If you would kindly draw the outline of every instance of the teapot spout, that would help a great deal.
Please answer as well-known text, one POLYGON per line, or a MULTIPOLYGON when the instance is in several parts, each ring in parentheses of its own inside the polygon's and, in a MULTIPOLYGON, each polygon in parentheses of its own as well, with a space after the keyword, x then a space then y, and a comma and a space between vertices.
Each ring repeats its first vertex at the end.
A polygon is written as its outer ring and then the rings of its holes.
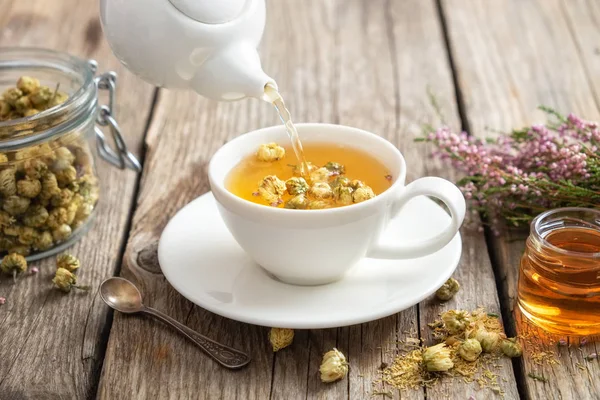
POLYGON ((268 83, 277 89, 276 82, 263 71, 258 53, 254 46, 249 43, 242 42, 227 47, 205 60, 197 70, 190 83, 193 89, 201 95, 219 101, 231 101, 249 97, 263 99, 265 87, 268 83))

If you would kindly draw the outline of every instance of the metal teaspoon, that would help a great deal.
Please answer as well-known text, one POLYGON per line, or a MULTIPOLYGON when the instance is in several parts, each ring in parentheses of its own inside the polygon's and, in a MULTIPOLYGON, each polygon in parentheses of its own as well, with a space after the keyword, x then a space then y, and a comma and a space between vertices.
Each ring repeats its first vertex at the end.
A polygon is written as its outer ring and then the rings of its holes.
POLYGON ((100 296, 105 303, 112 308, 123 313, 131 314, 140 312, 151 315, 169 325, 173 327, 193 342, 211 357, 224 367, 232 369, 240 368, 246 365, 250 362, 250 357, 246 354, 240 351, 214 341, 202 335, 163 313, 155 309, 143 305, 141 293, 133 283, 126 279, 118 277, 112 277, 102 282, 100 286, 100 296))

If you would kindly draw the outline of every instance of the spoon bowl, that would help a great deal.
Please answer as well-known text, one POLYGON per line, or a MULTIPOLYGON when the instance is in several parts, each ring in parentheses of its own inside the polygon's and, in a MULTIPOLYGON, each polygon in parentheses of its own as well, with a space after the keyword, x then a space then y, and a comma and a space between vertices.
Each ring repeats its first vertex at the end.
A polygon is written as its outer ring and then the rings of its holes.
POLYGON ((143 306, 141 293, 133 283, 123 278, 117 277, 113 277, 102 282, 100 289, 100 295, 104 302, 108 304, 111 307, 123 313, 134 313, 142 311, 143 306))

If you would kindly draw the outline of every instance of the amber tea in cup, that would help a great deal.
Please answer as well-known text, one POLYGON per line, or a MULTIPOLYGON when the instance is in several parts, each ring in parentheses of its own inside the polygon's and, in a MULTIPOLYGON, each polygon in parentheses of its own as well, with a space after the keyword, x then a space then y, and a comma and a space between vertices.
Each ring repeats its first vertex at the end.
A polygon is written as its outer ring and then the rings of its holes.
POLYGON ((551 333, 578 336, 600 335, 600 211, 582 208, 564 208, 546 212, 538 216, 531 224, 531 230, 521 262, 518 286, 518 305, 523 313, 530 321, 551 333))
POLYGON ((228 190, 240 198, 262 205, 283 208, 306 209, 334 208, 361 202, 382 193, 390 187, 393 180, 388 169, 380 161, 370 154, 359 149, 339 144, 310 142, 303 144, 303 152, 311 170, 304 176, 291 146, 280 146, 274 143, 262 145, 265 153, 261 155, 261 149, 241 160, 230 172, 225 183, 228 190), (277 188, 273 188, 274 196, 259 189, 262 183, 268 176, 274 176, 287 185, 281 187, 278 194, 277 188), (306 186, 295 191, 290 185, 290 178, 295 178, 294 183, 300 178, 306 179, 306 186), (345 186, 336 189, 337 185, 345 186))

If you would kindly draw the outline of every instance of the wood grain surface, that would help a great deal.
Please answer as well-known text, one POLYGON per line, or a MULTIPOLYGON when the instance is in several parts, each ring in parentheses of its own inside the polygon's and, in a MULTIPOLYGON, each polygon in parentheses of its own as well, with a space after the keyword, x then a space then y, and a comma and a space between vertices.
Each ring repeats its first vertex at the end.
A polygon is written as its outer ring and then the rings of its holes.
MULTIPOLYGON (((162 229, 174 213, 193 198, 207 191, 206 166, 212 154, 227 140, 251 129, 277 123, 273 110, 266 104, 255 101, 216 104, 192 94, 161 91, 147 141, 147 159, 131 236, 126 250, 123 274, 140 285, 149 305, 159 308, 195 329, 250 352, 254 360, 248 368, 237 372, 224 371, 183 339, 151 321, 116 315, 108 347, 99 393, 101 399, 127 398, 133 396, 168 398, 237 398, 310 399, 370 398, 381 362, 392 362, 398 340, 420 335, 419 327, 448 307, 484 305, 495 311, 499 309, 493 274, 482 234, 464 233, 465 254, 458 273, 464 278, 465 289, 457 300, 442 307, 434 300, 392 316, 362 325, 326 330, 297 331, 293 346, 273 355, 267 341, 268 329, 234 322, 217 316, 187 302, 171 288, 160 273, 153 255, 162 229), (352 366, 349 379, 328 386, 319 381, 318 370, 322 354, 335 346, 346 354, 352 366), (145 341, 132 341, 131 337, 144 337, 145 341)), ((434 87, 452 122, 459 124, 450 69, 436 3, 432 1, 324 1, 297 2, 291 1, 269 2, 267 28, 261 48, 264 69, 276 79, 296 121, 334 122, 370 130, 394 142, 405 154, 409 167, 409 181, 421 176, 444 174, 442 167, 426 157, 428 149, 413 144, 413 139, 434 112, 427 98, 427 86, 434 87)), ((391 392, 395 398, 466 398, 479 391, 476 383, 467 384, 457 380, 432 391, 391 392)), ((502 385, 509 398, 518 398, 511 363, 507 360, 498 372, 506 382, 502 385)))
MULTIPOLYGON (((0 307, 0 399, 79 399, 92 398, 95 394, 107 339, 111 315, 96 294, 97 285, 104 279, 114 274, 120 261, 137 179, 135 172, 119 170, 99 160, 97 164, 102 186, 102 196, 97 210, 98 217, 92 230, 69 251, 81 259, 80 282, 93 285, 93 290, 88 294, 74 293, 66 295, 52 288, 51 280, 56 269, 54 258, 30 264, 41 269, 37 275, 22 277, 16 285, 7 277, 0 277, 0 296, 6 297, 7 303, 0 307)), ((115 70, 119 75, 117 99, 117 117, 133 153, 140 155, 143 132, 150 109, 154 89, 125 71, 112 55, 102 36, 96 7, 74 0, 63 0, 50 3, 44 0, 24 1, 3 0, 0 16, 0 46, 27 46, 42 47, 65 51, 83 58, 96 58, 100 71, 115 70)))
MULTIPOLYGON (((506 0, 492 2, 443 0, 442 4, 448 29, 459 89, 465 111, 467 124, 472 133, 481 137, 494 135, 485 128, 506 130, 546 120, 536 108, 541 104, 552 107, 563 113, 574 112, 588 119, 597 120, 600 115, 597 93, 600 64, 597 49, 600 38, 600 17, 598 2, 541 0, 533 1, 506 0)), ((593 344, 580 348, 575 343, 566 348, 548 345, 549 350, 557 352, 560 364, 551 366, 537 364, 526 354, 519 366, 524 396, 535 399, 600 399, 599 366, 597 362, 587 362, 584 355, 598 351, 597 345, 593 344), (547 384, 527 377, 530 372, 548 378, 547 384)), ((522 253, 527 232, 508 232, 493 241, 494 262, 506 313, 512 313, 515 300, 519 261, 522 253)))

